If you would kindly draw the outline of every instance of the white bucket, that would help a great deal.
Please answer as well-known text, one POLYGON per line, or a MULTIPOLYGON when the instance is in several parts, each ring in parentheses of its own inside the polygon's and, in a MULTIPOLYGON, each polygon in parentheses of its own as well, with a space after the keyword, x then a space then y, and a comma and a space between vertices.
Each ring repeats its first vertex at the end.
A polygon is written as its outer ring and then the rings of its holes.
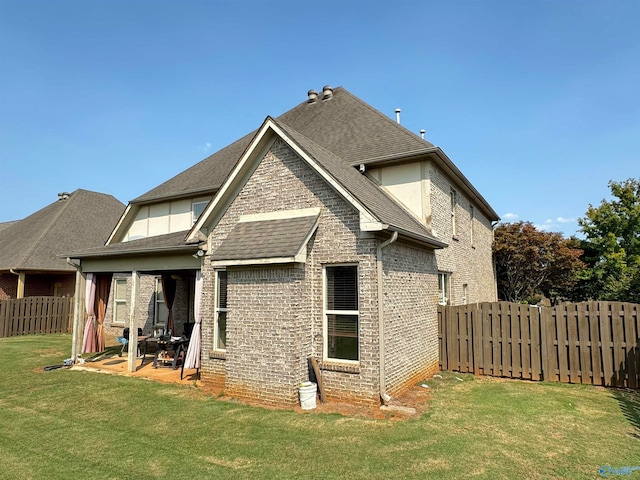
POLYGON ((299 392, 301 408, 304 410, 316 409, 316 399, 317 385, 312 382, 302 382, 299 387, 299 392))

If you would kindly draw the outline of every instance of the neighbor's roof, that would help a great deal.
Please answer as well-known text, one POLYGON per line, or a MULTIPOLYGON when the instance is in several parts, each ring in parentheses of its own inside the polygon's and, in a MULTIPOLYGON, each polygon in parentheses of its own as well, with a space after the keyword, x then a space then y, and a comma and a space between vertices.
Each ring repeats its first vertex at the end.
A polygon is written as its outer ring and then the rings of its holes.
MULTIPOLYGON (((433 151, 434 146, 400 125, 343 88, 339 87, 334 89, 332 99, 324 101, 319 98, 314 104, 305 101, 277 118, 277 119, 311 140, 339 157, 348 164, 369 163, 377 158, 402 157, 414 153, 433 151)), ((143 203, 165 198, 191 195, 201 192, 212 192, 218 190, 258 130, 256 130, 160 185, 131 201, 131 203, 143 203)))
POLYGON ((76 269, 68 264, 65 259, 57 256, 67 251, 83 249, 104 244, 126 206, 110 195, 79 189, 65 199, 56 201, 22 220, 16 222, 0 231, 0 270, 72 271, 76 269))

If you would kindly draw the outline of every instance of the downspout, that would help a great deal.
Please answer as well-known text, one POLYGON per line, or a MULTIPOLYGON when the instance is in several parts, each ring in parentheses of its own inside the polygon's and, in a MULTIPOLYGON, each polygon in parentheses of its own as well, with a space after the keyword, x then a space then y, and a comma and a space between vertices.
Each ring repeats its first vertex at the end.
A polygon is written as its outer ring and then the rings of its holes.
POLYGON ((379 390, 382 401, 385 405, 391 400, 391 396, 386 391, 385 362, 384 320, 383 297, 383 274, 382 249, 386 247, 397 240, 398 235, 398 231, 393 231, 391 238, 383 242, 378 246, 376 255, 377 259, 378 295, 378 301, 379 355, 379 390))
POLYGON ((12 267, 8 270, 13 274, 17 276, 18 276, 16 298, 20 299, 25 297, 24 296, 25 272, 19 272, 15 271, 12 267))

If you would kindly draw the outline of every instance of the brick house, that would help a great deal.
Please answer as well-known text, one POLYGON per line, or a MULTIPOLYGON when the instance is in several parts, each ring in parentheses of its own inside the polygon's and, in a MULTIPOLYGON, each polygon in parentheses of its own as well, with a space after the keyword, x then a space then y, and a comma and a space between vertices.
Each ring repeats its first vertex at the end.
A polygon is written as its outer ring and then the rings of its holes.
POLYGON ((76 269, 60 255, 73 249, 82 249, 104 245, 116 221, 120 218, 125 206, 111 195, 79 189, 71 193, 58 193, 58 200, 22 220, 0 224, 0 300, 33 296, 74 296, 76 269))
MULTIPOLYGON (((384 402, 438 369, 437 303, 466 303, 496 300, 496 287, 491 254, 492 224, 498 215, 441 150, 380 113, 344 89, 327 87, 319 94, 310 90, 308 100, 275 119, 268 116, 260 128, 131 202, 105 247, 77 253, 81 274, 108 272, 121 282, 120 295, 112 288, 108 309, 128 308, 129 315, 107 314, 106 327, 139 326, 149 329, 157 321, 158 279, 175 276, 182 301, 172 300, 177 334, 180 322, 192 322, 197 304, 202 324, 201 374, 204 381, 225 389, 233 397, 258 399, 266 404, 291 405, 297 402, 297 386, 309 377, 308 358, 317 358, 327 398, 366 404, 384 402), (196 276, 202 292, 193 305, 196 276)), ((81 318, 76 321, 79 336, 81 318)))

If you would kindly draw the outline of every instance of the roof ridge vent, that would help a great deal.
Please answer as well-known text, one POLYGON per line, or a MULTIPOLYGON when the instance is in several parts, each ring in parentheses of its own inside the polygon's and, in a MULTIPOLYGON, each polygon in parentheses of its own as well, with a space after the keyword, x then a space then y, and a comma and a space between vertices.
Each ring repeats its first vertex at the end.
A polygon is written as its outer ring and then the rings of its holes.
POLYGON ((323 88, 323 100, 326 100, 324 101, 331 99, 333 95, 333 88, 329 85, 325 85, 323 88))
POLYGON ((314 103, 317 101, 318 93, 313 89, 312 89, 308 91, 308 103, 314 103))

